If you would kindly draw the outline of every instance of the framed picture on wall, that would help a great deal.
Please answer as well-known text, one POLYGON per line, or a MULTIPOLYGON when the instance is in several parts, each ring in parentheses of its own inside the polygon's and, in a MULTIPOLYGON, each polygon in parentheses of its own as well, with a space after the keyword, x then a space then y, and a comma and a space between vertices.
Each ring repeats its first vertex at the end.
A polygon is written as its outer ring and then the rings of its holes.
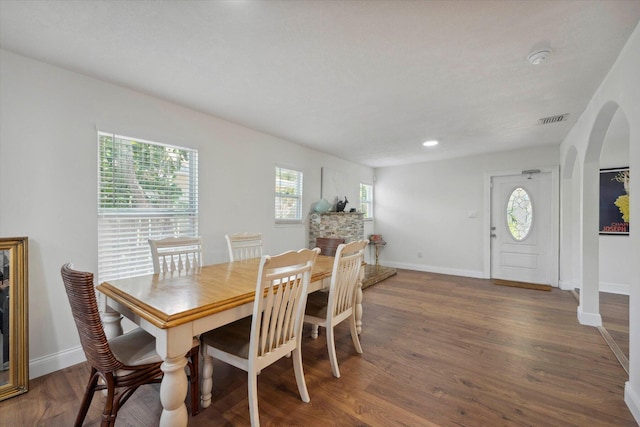
POLYGON ((600 234, 611 235, 629 235, 629 184, 630 180, 629 167, 600 169, 600 183, 599 230, 600 234))
POLYGON ((341 172, 326 167, 322 167, 321 172, 321 197, 329 202, 332 206, 331 210, 335 211, 336 207, 336 202, 347 196, 348 191, 347 184, 347 176, 341 172))

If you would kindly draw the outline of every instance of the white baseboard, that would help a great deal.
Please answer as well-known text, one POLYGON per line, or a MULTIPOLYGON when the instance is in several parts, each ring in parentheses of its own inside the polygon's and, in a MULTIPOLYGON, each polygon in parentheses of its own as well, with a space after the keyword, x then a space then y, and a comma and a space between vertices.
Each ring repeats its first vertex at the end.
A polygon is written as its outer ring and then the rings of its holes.
POLYGON ((635 420, 640 424, 640 400, 639 395, 631 386, 630 382, 628 380, 625 384, 624 393, 624 400, 635 420))
POLYGON ((582 311, 582 307, 578 305, 577 312, 577 316, 580 324, 590 326, 602 326, 602 319, 600 313, 586 313, 582 311))
MULTIPOLYGON (((599 291, 604 292, 625 295, 630 295, 630 286, 627 284, 614 283, 606 282, 599 282, 599 291)), ((566 281, 559 280, 559 286, 561 290, 567 290, 580 289, 582 284, 577 283, 572 280, 564 280, 566 281)))
POLYGON ((577 287, 573 281, 565 281, 559 280, 558 285, 559 285, 559 289, 562 290, 568 291, 569 290, 573 290, 577 287))
POLYGON ((619 284, 603 282, 599 282, 599 289, 601 292, 605 292, 617 294, 628 295, 630 294, 630 288, 628 284, 619 284))
POLYGON ((29 365, 29 379, 33 379, 82 362, 86 361, 86 358, 81 346, 79 346, 74 348, 40 358, 30 360, 29 365))
POLYGON ((483 278, 483 271, 467 270, 455 269, 443 267, 439 267, 421 264, 401 263, 397 262, 385 261, 384 264, 385 266, 389 267, 419 271, 436 273, 476 278, 483 278))

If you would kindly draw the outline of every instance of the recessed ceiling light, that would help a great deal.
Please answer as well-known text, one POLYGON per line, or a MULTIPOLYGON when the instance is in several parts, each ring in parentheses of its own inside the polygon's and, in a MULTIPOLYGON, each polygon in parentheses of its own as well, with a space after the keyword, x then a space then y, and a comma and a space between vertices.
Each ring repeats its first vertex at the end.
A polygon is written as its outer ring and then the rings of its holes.
POLYGON ((428 147, 432 147, 438 145, 439 142, 436 140, 430 140, 423 142, 423 146, 428 147))

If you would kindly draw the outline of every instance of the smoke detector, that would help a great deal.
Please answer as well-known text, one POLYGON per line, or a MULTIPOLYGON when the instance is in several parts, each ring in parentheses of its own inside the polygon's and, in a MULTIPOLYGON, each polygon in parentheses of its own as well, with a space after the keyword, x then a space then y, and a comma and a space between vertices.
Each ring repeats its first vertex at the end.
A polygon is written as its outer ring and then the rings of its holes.
POLYGON ((551 52, 551 50, 547 48, 536 50, 535 50, 530 53, 527 58, 529 62, 533 65, 538 65, 542 63, 546 60, 548 56, 551 52))

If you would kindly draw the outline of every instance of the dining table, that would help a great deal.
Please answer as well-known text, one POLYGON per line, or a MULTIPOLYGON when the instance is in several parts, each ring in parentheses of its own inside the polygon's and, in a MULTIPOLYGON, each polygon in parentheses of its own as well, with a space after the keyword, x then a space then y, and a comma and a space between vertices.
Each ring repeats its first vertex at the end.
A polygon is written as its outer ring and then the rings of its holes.
MULTIPOLYGON (((163 407, 159 423, 160 427, 182 427, 188 425, 188 415, 185 403, 188 386, 186 370, 187 354, 192 346, 193 338, 205 332, 251 315, 254 303, 260 258, 208 265, 185 270, 104 281, 95 288, 105 297, 101 299, 105 332, 109 339, 122 333, 121 320, 124 316, 156 338, 156 350, 163 360, 162 366, 163 376, 160 388, 160 400, 163 407)), ((334 260, 332 256, 318 255, 313 269, 308 292, 314 292, 329 288, 334 260)), ((203 409, 211 405, 212 367, 205 357, 205 365, 202 370, 201 402, 203 409)), ((361 282, 356 295, 356 323, 360 334, 362 322, 362 294, 361 282)))

